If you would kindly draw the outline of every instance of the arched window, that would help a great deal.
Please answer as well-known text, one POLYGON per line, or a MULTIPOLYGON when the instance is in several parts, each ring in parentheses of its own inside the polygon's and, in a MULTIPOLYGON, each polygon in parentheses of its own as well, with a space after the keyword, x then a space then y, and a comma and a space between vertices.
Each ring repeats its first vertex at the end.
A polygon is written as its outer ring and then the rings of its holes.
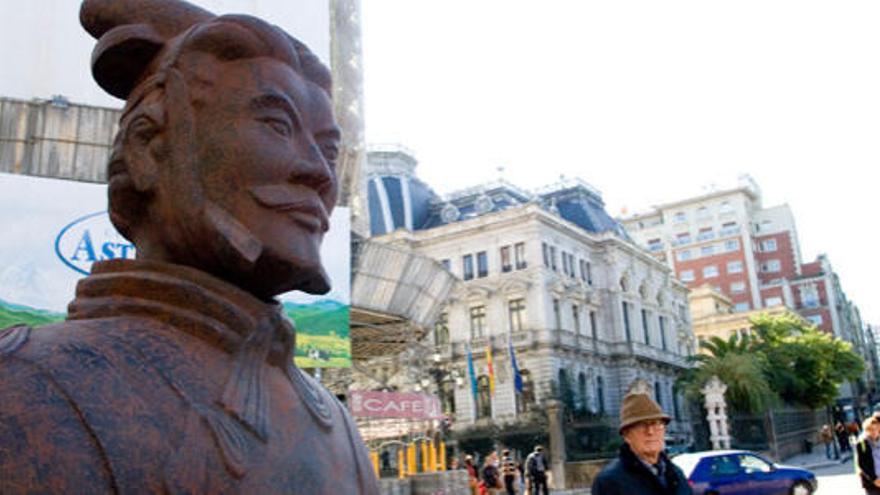
POLYGON ((488 376, 482 375, 477 378, 477 386, 478 390, 477 399, 477 418, 486 418, 491 417, 491 399, 490 384, 488 376))
POLYGON ((578 408, 581 410, 586 411, 588 408, 588 399, 587 380, 585 372, 580 372, 578 376, 578 403, 579 401, 578 408))
POLYGON ((598 376, 596 379, 596 393, 598 409, 600 414, 605 414, 604 386, 604 381, 602 376, 598 376))
POLYGON ((518 393, 517 410, 520 414, 531 410, 535 402, 534 387, 530 372, 529 370, 523 369, 520 372, 523 386, 522 391, 519 395, 518 393))

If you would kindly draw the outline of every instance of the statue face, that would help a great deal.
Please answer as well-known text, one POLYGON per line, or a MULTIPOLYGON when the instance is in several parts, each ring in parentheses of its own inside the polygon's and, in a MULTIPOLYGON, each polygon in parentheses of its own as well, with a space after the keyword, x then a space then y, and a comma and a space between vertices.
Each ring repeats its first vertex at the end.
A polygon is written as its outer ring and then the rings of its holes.
MULTIPOLYGON (((212 258, 220 261, 217 266, 207 267, 208 271, 230 280, 263 298, 296 288, 321 294, 329 289, 329 282, 321 266, 319 249, 337 196, 337 185, 334 166, 340 134, 333 119, 331 103, 326 93, 280 61, 264 57, 222 62, 205 55, 194 57, 192 73, 208 75, 212 83, 193 90, 195 176, 204 199, 208 230, 220 231, 227 242, 200 247, 214 251, 212 258), (230 257, 247 258, 249 254, 257 258, 250 263, 232 263, 230 257)), ((166 194, 165 201, 180 200, 166 194)))

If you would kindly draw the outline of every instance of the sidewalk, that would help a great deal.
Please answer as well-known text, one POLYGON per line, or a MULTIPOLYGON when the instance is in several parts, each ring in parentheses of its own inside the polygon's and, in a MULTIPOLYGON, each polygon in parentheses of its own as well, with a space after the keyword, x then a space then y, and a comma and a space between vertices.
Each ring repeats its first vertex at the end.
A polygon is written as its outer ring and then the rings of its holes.
POLYGON ((811 470, 838 465, 850 461, 852 457, 852 451, 840 453, 840 459, 836 460, 830 460, 826 458, 824 447, 819 448, 814 448, 812 453, 806 454, 799 454, 782 461, 781 464, 789 465, 811 470))

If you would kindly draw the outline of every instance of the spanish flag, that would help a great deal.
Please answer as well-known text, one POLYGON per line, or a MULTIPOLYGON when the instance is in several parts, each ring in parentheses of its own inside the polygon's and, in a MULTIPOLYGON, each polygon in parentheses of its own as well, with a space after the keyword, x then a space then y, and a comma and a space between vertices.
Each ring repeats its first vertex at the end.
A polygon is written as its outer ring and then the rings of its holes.
POLYGON ((495 384, 495 377, 493 363, 491 348, 491 345, 487 345, 485 350, 486 356, 488 376, 489 380, 489 384, 490 394, 494 396, 495 384))

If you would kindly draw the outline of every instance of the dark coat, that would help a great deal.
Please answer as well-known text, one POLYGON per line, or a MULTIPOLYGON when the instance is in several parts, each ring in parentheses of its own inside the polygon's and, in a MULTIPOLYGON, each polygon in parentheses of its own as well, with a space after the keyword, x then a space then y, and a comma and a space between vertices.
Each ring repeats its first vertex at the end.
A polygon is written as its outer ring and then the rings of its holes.
POLYGON ((864 437, 856 445, 856 459, 857 469, 863 488, 870 493, 880 493, 880 489, 874 485, 874 481, 878 478, 872 452, 872 448, 869 441, 864 437))
POLYGON ((626 443, 621 446, 618 457, 602 470, 593 483, 592 490, 592 495, 691 495, 692 491, 682 471, 670 461, 666 454, 661 454, 661 461, 666 464, 665 475, 667 487, 663 487, 657 477, 639 460, 626 443))

